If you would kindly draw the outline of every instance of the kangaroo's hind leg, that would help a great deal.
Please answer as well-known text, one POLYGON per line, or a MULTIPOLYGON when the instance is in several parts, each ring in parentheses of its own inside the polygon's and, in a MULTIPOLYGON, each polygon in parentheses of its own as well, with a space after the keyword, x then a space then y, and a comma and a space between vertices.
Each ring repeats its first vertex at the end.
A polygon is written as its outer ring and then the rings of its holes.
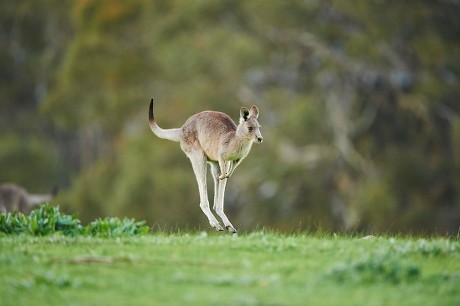
POLYGON ((197 151, 193 151, 187 155, 191 161, 198 185, 200 198, 200 207, 204 213, 207 217, 210 224, 214 228, 219 231, 223 231, 222 227, 217 220, 210 210, 207 189, 207 182, 206 177, 207 169, 206 158, 203 152, 197 151))
MULTIPOLYGON (((211 163, 211 172, 213 176, 214 182, 214 205, 213 207, 217 214, 222 220, 226 229, 232 233, 237 233, 236 229, 233 226, 228 219, 224 212, 224 196, 227 180, 228 179, 220 179, 221 172, 220 174, 220 168, 219 164, 215 163, 211 163)), ((224 171, 228 171, 231 166, 231 162, 228 162, 224 170, 224 171)))

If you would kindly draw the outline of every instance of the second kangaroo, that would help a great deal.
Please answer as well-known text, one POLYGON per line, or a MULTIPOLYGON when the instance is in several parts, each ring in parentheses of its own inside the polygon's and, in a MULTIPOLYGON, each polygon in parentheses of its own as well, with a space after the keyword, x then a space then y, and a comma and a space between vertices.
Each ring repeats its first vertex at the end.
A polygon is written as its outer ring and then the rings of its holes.
POLYGON ((227 114, 214 111, 204 111, 190 117, 181 128, 167 129, 160 128, 155 121, 153 105, 153 99, 151 99, 149 110, 149 121, 152 132, 157 136, 164 139, 175 141, 180 143, 181 148, 190 160, 198 184, 200 199, 200 207, 209 220, 210 225, 219 231, 225 230, 212 213, 210 209, 207 191, 207 162, 211 167, 211 171, 214 181, 214 210, 222 220, 226 229, 233 234, 237 232, 224 213, 224 196, 227 180, 233 173, 235 169, 248 154, 254 142, 259 143, 263 141, 258 121, 259 111, 255 105, 248 109, 243 106, 240 110, 240 117, 238 126, 227 114))

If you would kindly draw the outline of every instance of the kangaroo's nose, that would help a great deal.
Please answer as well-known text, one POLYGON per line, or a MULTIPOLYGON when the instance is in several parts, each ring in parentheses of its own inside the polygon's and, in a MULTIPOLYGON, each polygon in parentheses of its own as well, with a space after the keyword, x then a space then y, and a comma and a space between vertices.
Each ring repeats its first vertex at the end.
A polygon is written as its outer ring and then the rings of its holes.
POLYGON ((263 137, 258 137, 257 139, 259 143, 262 143, 263 141, 263 137))

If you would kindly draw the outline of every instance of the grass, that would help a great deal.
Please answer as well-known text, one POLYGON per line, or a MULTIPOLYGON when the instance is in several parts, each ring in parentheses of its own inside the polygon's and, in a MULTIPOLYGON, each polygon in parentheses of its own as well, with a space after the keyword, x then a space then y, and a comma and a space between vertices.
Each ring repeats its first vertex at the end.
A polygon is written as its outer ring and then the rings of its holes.
POLYGON ((259 231, 235 236, 208 232, 186 233, 157 233, 139 236, 111 238, 88 236, 71 237, 58 234, 42 237, 33 237, 29 235, 0 235, 0 305, 252 305, 460 305, 460 243, 458 239, 399 237, 376 237, 368 240, 347 236, 296 234, 287 235, 270 232, 259 231))

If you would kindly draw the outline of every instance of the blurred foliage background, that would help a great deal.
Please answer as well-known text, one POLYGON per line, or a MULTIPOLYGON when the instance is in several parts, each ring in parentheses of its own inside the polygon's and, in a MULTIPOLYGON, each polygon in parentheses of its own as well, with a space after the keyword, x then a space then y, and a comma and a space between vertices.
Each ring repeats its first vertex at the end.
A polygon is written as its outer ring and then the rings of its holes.
POLYGON ((180 127, 191 114, 208 109, 224 111, 237 121, 240 106, 259 106, 264 143, 255 147, 227 185, 226 211, 236 228, 250 230, 256 227, 268 227, 284 231, 308 228, 336 231, 395 232, 457 234, 460 224, 460 5, 459 0, 373 1, 308 0, 300 1, 222 0, 177 1, 109 0, 17 0, 0 2, 0 181, 20 183, 31 192, 46 193, 56 184, 62 189, 55 202, 68 212, 77 212, 82 222, 105 216, 135 217, 162 228, 209 226, 199 207, 198 191, 191 166, 177 144, 156 138, 149 130, 147 116, 149 97, 155 97, 157 122, 164 128, 180 127))

